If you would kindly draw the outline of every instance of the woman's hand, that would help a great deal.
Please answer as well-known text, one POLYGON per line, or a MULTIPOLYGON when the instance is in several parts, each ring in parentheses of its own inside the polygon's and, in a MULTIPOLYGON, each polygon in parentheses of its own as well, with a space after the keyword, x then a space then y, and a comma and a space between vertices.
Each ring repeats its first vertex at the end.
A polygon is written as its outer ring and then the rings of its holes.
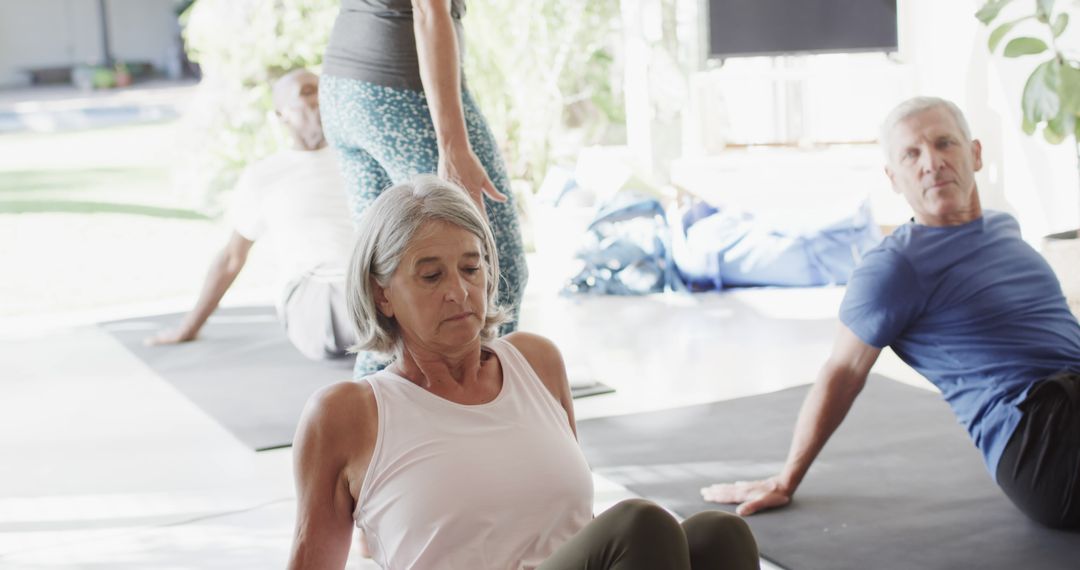
POLYGON ((701 489, 702 496, 706 501, 727 504, 739 504, 735 512, 742 516, 750 515, 761 510, 785 506, 790 502, 792 493, 781 485, 777 477, 773 477, 768 479, 756 481, 739 481, 734 483, 716 484, 701 489))
POLYGON ((442 178, 456 183, 466 190, 477 205, 481 212, 486 216, 486 209, 483 199, 484 194, 497 203, 507 201, 507 197, 497 190, 487 174, 480 160, 468 145, 464 145, 439 150, 438 175, 442 178))

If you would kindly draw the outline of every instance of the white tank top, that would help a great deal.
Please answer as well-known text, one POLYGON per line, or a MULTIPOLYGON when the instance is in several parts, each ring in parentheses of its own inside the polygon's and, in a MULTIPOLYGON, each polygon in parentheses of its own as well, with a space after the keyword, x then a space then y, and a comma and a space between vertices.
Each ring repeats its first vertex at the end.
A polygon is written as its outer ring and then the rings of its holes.
POLYGON ((364 479, 354 517, 357 526, 365 531, 374 561, 387 570, 532 570, 592 519, 593 488, 590 470, 570 428, 567 414, 514 345, 500 338, 487 346, 499 359, 504 377, 501 391, 492 402, 479 405, 460 405, 431 393, 400 376, 384 370, 368 378, 378 405, 378 435, 370 464, 364 479))

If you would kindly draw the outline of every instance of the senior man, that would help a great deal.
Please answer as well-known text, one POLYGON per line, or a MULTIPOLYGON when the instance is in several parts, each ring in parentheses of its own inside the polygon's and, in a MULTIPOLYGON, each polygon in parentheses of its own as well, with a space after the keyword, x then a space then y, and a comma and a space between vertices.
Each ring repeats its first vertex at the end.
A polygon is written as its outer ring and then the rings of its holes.
POLYGON ((982 210, 974 175, 982 166, 980 141, 972 139, 965 117, 951 101, 920 96, 900 104, 883 123, 881 141, 887 156, 886 172, 894 190, 905 197, 915 215, 867 255, 850 280, 840 311, 841 326, 830 356, 801 407, 787 460, 780 474, 765 480, 713 485, 701 490, 705 500, 739 504, 737 512, 744 515, 788 504, 810 466, 851 407, 883 347, 890 346, 900 358, 935 384, 971 437, 1000 488, 1029 517, 1052 528, 1080 527, 1080 326, 1066 304, 1059 282, 1043 258, 1021 239, 1017 221, 1006 213, 982 210))
POLYGON ((334 152, 327 146, 320 119, 317 76, 304 68, 288 72, 274 83, 272 93, 276 116, 292 137, 292 146, 249 166, 241 176, 228 217, 234 229, 227 243, 212 261, 197 303, 176 328, 165 330, 146 340, 148 345, 170 344, 193 341, 245 264, 249 252, 256 240, 271 242, 278 268, 278 314, 293 345, 309 359, 341 358, 355 341, 344 302, 345 265, 354 239, 342 180, 334 152))

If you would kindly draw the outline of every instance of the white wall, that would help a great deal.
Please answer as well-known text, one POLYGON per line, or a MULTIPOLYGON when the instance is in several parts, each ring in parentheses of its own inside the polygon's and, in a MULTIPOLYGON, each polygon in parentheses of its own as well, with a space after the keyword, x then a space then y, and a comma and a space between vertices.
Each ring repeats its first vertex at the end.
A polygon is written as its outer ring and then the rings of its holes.
MULTIPOLYGON (((990 31, 972 16, 983 1, 901 0, 901 56, 914 72, 914 87, 920 93, 938 95, 955 101, 967 114, 975 137, 982 141, 984 150, 984 169, 978 180, 985 206, 1014 212, 1020 220, 1026 237, 1030 239, 1052 232, 1075 228, 1080 220, 1080 191, 1074 147, 1068 141, 1057 146, 1046 143, 1041 136, 1028 137, 1020 129, 1020 96, 1028 74, 1042 60, 1040 55, 1011 60, 988 53, 987 40, 990 31)), ((1029 9, 1033 2, 1016 2, 1006 14, 1029 9)), ((1080 33, 1075 13, 1069 35, 1080 33)))
MULTIPOLYGON (((918 94, 941 96, 955 101, 967 114, 975 136, 984 144, 984 168, 977 178, 985 207, 1013 212, 1019 218, 1026 238, 1033 240, 1044 234, 1076 227, 1080 221, 1080 190, 1074 146, 1067 142, 1057 146, 1047 144, 1040 135, 1029 137, 1020 130, 1020 95, 1028 74, 1042 57, 1007 59, 987 52, 988 29, 973 16, 985 0, 898 0, 900 51, 891 58, 875 54, 823 56, 774 62, 767 57, 754 61, 729 60, 721 69, 708 69, 701 58, 682 58, 688 93, 677 135, 682 140, 681 159, 674 162, 676 169, 727 151, 723 144, 853 142, 874 140, 878 124, 888 110, 903 99, 918 94), (803 102, 793 108, 785 103, 785 98, 803 102)), ((653 73, 638 72, 638 85, 627 84, 628 118, 631 147, 642 149, 663 133, 656 119, 657 99, 650 104, 636 99, 631 107, 631 89, 640 89, 644 77, 655 77, 655 58, 641 57, 627 61, 653 73)), ((683 11, 705 19, 702 0, 677 0, 683 11)), ((661 0, 622 0, 640 14, 661 0)), ((700 30, 679 37, 679 41, 703 50, 700 30)), ((1010 4, 1003 16, 1032 9, 1033 0, 1010 4)), ((1074 13, 1069 36, 1080 38, 1080 14, 1074 13)), ((644 44, 659 42, 646 36, 637 40, 644 44)), ((887 192, 887 183, 872 192, 887 192)), ((626 77, 635 77, 634 69, 627 69, 626 77)), ((632 34, 635 26, 627 25, 627 32, 632 34)))
POLYGON ((159 70, 166 69, 168 57, 179 57, 178 51, 179 25, 174 9, 175 0, 107 0, 110 18, 111 49, 115 58, 122 61, 149 61, 159 70))
MULTIPOLYGON (((25 81, 25 70, 34 68, 61 67, 83 64, 99 64, 103 61, 100 21, 97 0, 1 0, 0 5, 0 86, 19 84, 25 81)), ((178 27, 173 9, 174 0, 107 0, 110 22, 110 36, 113 55, 119 60, 150 62, 160 69, 165 67, 168 58, 174 54, 178 27)))

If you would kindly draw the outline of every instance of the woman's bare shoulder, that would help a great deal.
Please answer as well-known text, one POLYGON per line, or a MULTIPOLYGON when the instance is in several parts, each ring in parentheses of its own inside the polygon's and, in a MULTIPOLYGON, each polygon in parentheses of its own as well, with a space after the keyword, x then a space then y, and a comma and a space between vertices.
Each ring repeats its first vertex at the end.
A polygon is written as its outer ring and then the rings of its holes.
POLYGON ((377 428, 378 409, 373 388, 366 380, 338 382, 319 389, 310 397, 305 407, 298 430, 298 438, 303 434, 312 435, 322 439, 324 444, 351 443, 350 449, 356 444, 356 437, 373 439, 377 428))
POLYGON ((556 345, 550 340, 543 336, 532 333, 519 331, 501 337, 518 349, 535 372, 554 395, 560 399, 570 392, 567 383, 565 366, 561 353, 556 345))
POLYGON ((562 367, 562 358, 558 347, 550 340, 538 334, 521 331, 517 331, 501 337, 519 350, 533 368, 538 370, 556 364, 562 367))
POLYGON ((367 380, 351 381, 338 382, 323 387, 314 392, 308 401, 307 406, 325 414, 337 415, 342 414, 348 415, 352 412, 375 405, 375 396, 373 388, 367 380))

